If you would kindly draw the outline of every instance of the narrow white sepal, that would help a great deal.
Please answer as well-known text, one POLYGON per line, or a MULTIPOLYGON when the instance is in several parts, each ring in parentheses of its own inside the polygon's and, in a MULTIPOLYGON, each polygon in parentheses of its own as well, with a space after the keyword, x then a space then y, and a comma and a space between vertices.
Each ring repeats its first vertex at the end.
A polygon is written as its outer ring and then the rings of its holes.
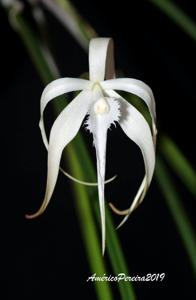
MULTIPOLYGON (((107 91, 107 94, 112 97, 116 97, 120 104, 121 117, 120 118, 119 123, 126 135, 138 145, 142 153, 144 161, 146 175, 143 180, 133 202, 131 206, 128 210, 128 215, 137 207, 138 203, 141 203, 151 182, 155 166, 155 150, 151 133, 150 128, 148 124, 142 115, 135 107, 130 104, 118 94, 114 91, 109 90, 111 91, 107 91)), ((125 221, 123 220, 119 226, 120 226, 126 221, 128 217, 125 217, 125 221)))
POLYGON ((156 110, 155 101, 153 93, 151 89, 148 85, 141 81, 136 79, 128 78, 116 78, 118 79, 113 79, 104 81, 100 83, 103 89, 108 90, 119 90, 131 93, 138 96, 140 98, 145 102, 149 110, 152 120, 152 124, 153 136, 155 141, 154 142, 156 145, 156 137, 157 133, 156 124, 156 110))
POLYGON ((52 127, 49 140, 48 155, 48 172, 46 188, 45 196, 42 204, 39 210, 35 214, 26 216, 29 218, 33 218, 39 215, 44 212, 52 196, 57 179, 62 151, 66 146, 76 135, 89 108, 90 103, 92 99, 92 91, 85 90, 81 92, 60 114, 55 121, 52 127))
POLYGON ((149 126, 147 122, 140 112, 132 105, 129 103, 122 97, 114 91, 106 91, 111 97, 115 97, 120 103, 120 109, 121 115, 119 123, 126 135, 138 145, 142 153, 144 161, 147 178, 147 183, 149 187, 153 175, 155 164, 155 150, 152 137, 151 131, 149 126))
POLYGON ((129 209, 127 209, 127 213, 126 215, 117 227, 118 230, 125 222, 126 222, 130 215, 137 207, 143 200, 146 194, 147 190, 147 188, 146 175, 145 175, 140 186, 134 199, 129 209))
POLYGON ((115 77, 114 59, 113 48, 113 40, 110 38, 93 38, 95 39, 91 39, 89 46, 89 79, 93 82, 97 82, 102 81, 106 78, 107 79, 111 79, 115 77))

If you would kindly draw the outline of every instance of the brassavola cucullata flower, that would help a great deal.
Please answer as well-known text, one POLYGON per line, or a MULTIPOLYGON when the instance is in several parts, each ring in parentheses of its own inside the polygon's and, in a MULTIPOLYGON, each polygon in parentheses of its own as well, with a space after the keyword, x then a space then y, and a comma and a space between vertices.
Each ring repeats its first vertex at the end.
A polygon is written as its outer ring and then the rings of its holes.
MULTIPOLYGON (((139 146, 143 156, 145 169, 145 175, 130 208, 121 212, 112 205, 111 206, 114 211, 125 216, 119 226, 125 222, 133 210, 142 202, 151 182, 155 166, 156 128, 156 116, 154 96, 151 89, 142 81, 130 78, 115 78, 115 74, 113 54, 113 40, 110 38, 95 38, 90 41, 89 48, 89 80, 70 78, 63 78, 55 80, 46 86, 41 97, 41 110, 40 127, 43 141, 48 151, 48 168, 47 181, 45 195, 43 202, 39 210, 35 214, 27 215, 27 218, 33 218, 38 216, 44 212, 52 196, 56 183, 60 166, 60 162, 63 150, 73 139, 78 132, 86 116, 89 115, 85 122, 87 129, 93 134, 93 140, 96 152, 97 164, 97 180, 102 233, 102 251, 104 254, 105 244, 105 209, 104 196, 105 176, 107 130, 117 121, 126 135, 139 146), (43 113, 48 103, 57 96, 74 91, 81 91, 61 112, 54 122, 50 132, 49 141, 46 136, 43 119, 43 113), (145 102, 149 110, 152 120, 152 129, 148 124, 142 114, 132 105, 116 92, 116 90, 124 91, 136 95, 145 102)), ((74 180, 84 184, 89 184, 74 178, 62 170, 64 174, 74 180)))

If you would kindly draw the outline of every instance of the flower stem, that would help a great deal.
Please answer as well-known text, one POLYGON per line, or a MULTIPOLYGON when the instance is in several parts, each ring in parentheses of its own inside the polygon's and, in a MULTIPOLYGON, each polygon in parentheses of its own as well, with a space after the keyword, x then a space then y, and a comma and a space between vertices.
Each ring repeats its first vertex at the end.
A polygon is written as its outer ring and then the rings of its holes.
POLYGON ((179 234, 180 234, 191 263, 194 272, 196 275, 196 238, 190 222, 186 213, 182 205, 182 201, 175 187, 175 185, 166 167, 161 158, 157 158, 156 169, 156 177, 161 190, 163 194, 170 212, 177 226, 179 234))

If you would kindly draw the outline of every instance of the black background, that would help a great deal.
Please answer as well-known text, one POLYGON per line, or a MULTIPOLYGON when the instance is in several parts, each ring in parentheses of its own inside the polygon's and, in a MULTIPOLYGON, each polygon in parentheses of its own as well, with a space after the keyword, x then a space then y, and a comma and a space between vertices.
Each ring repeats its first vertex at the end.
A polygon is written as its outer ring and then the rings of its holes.
MULTIPOLYGON (((2 274, 5 281, 5 296, 1 299, 32 299, 45 298, 59 299, 74 298, 79 294, 86 299, 95 298, 93 285, 85 281, 91 273, 85 254, 69 181, 60 174, 51 204, 43 216, 33 221, 25 220, 24 213, 37 209, 43 196, 45 185, 47 154, 42 143, 38 126, 39 116, 39 99, 44 86, 41 82, 18 35, 10 27, 5 12, 1 9, 0 13, 1 27, 1 125, 1 158, 2 188, 1 192, 2 248, 2 274)), ((114 1, 110 6, 108 1, 72 1, 82 14, 92 25, 100 36, 113 36, 115 44, 115 55, 117 69, 124 73, 126 77, 138 78, 150 85, 155 94, 160 131, 167 132, 175 141, 194 166, 195 164, 195 132, 194 127, 195 109, 195 63, 196 43, 148 1, 114 1)), ((192 270, 181 240, 172 217, 158 188, 157 183, 154 179, 152 185, 144 202, 119 232, 124 252, 128 262, 130 276, 165 272, 166 276, 163 282, 134 283, 138 299, 193 299, 194 288, 192 270)), ((109 133, 107 172, 108 176, 118 173, 120 178, 105 190, 107 198, 114 199, 122 207, 135 192, 143 173, 142 158, 136 147, 128 141, 118 128, 109 133)), ((53 52, 62 76, 77 77, 88 69, 88 57, 74 40, 48 12, 46 12, 53 52)), ((191 221, 194 222, 194 199, 183 186, 178 178, 174 178, 191 221)), ((194 19, 194 1, 177 2, 194 19)), ((88 137, 90 148, 93 139, 88 137)), ((113 289, 117 292, 116 284, 112 284, 113 289)), ((107 251, 105 259, 107 263, 107 251)), ((115 218, 116 223, 120 220, 115 218)))

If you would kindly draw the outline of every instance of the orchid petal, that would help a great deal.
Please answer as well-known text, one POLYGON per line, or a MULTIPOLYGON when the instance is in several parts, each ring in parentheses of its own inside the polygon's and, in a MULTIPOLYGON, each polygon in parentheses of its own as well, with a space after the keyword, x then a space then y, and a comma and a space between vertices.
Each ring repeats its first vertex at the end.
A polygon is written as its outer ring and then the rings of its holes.
POLYGON ((127 220, 132 212, 140 205, 144 198, 146 194, 148 187, 147 188, 146 178, 147 180, 146 175, 145 175, 140 186, 134 199, 129 209, 127 209, 126 215, 117 227, 118 230, 127 220))
MULTIPOLYGON (((120 210, 115 207, 112 203, 109 203, 110 208, 117 214, 120 215, 129 215, 141 202, 141 198, 143 201, 142 195, 144 194, 146 183, 146 175, 145 175, 139 188, 137 192, 136 196, 135 196, 130 208, 124 210, 120 210)), ((117 228, 118 228, 122 225, 120 224, 117 228)))
POLYGON ((94 82, 103 81, 106 77, 106 79, 110 79, 115 77, 113 48, 113 40, 110 38, 95 38, 90 41, 89 50, 89 79, 94 82))
POLYGON ((116 79, 113 79, 105 81, 104 81, 100 83, 103 89, 108 90, 120 90, 128 92, 136 95, 143 100, 146 104, 149 110, 152 120, 152 126, 153 134, 154 144, 156 144, 156 136, 157 132, 156 125, 156 109, 154 96, 152 91, 150 87, 143 82, 139 80, 130 78, 120 78, 116 79))
POLYGON ((42 204, 39 210, 35 214, 31 215, 27 215, 27 218, 33 218, 38 216, 43 213, 47 206, 53 193, 54 189, 57 179, 62 151, 71 140, 75 137, 88 110, 92 99, 92 91, 82 91, 60 114, 55 121, 52 127, 50 135, 48 151, 48 172, 46 188, 45 196, 42 204))
MULTIPOLYGON (((152 179, 153 174, 155 165, 155 149, 149 125, 148 124, 142 115, 135 107, 130 104, 118 94, 113 91, 107 91, 107 94, 112 97, 115 97, 120 103, 121 107, 120 109, 121 113, 121 117, 119 123, 126 135, 138 145, 142 153, 144 161, 146 175, 144 178, 136 195, 133 203, 127 212, 129 216, 131 212, 132 212, 143 199, 149 186, 152 179)), ((124 219, 121 223, 124 223, 124 219)), ((128 219, 127 215, 125 218, 128 219)))
POLYGON ((42 136, 43 141, 46 148, 47 148, 47 144, 48 144, 45 132, 44 124, 43 119, 43 114, 46 107, 49 102, 54 99, 54 98, 66 93, 75 91, 79 90, 83 90, 90 89, 92 85, 90 81, 82 79, 66 78, 63 78, 55 80, 54 81, 47 85, 42 94, 41 98, 40 115, 41 115, 39 124, 42 136))
MULTIPOLYGON (((61 167, 59 168, 62 173, 67 177, 73 181, 80 184, 87 186, 97 187, 98 186, 98 182, 91 182, 80 180, 74 177, 67 172, 61 167)), ((104 185, 105 184, 111 183, 115 178, 116 180, 117 175, 114 175, 114 176, 104 181, 104 185)))

